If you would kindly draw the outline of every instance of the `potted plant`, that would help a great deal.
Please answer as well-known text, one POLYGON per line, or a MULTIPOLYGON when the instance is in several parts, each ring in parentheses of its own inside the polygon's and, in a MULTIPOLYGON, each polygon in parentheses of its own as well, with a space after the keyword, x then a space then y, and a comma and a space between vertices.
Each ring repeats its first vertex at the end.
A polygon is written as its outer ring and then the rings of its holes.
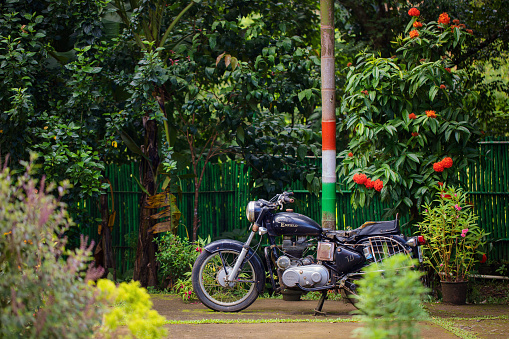
POLYGON ((424 261, 436 271, 440 277, 443 297, 443 301, 456 304, 465 304, 468 276, 476 261, 477 247, 484 245, 483 238, 487 235, 477 224, 477 217, 472 209, 472 204, 467 202, 467 194, 460 188, 442 186, 437 193, 437 197, 432 204, 425 204, 423 214, 424 220, 419 223, 419 229, 426 242, 423 246, 424 254, 424 261))

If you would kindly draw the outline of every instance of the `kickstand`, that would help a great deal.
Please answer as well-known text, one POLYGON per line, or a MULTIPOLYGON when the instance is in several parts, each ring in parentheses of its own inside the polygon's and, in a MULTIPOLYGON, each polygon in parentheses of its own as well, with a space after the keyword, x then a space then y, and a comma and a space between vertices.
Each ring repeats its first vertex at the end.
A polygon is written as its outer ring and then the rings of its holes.
POLYGON ((320 315, 318 316, 326 316, 326 312, 322 312, 322 310, 324 302, 327 298, 327 290, 323 290, 325 291, 322 291, 322 294, 317 306, 314 310, 314 316, 320 315))

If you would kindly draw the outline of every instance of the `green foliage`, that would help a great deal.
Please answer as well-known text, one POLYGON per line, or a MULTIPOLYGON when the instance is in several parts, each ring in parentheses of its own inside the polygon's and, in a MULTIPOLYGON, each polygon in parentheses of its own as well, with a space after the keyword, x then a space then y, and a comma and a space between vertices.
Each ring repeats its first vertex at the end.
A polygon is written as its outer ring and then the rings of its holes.
MULTIPOLYGON (((319 61, 316 51, 306 45, 306 40, 300 36, 289 36, 286 31, 267 32, 265 25, 266 20, 254 15, 245 20, 238 17, 227 20, 218 13, 214 13, 213 21, 204 21, 203 26, 197 27, 193 36, 192 47, 181 45, 170 55, 172 75, 166 87, 174 96, 166 111, 174 111, 174 118, 169 117, 171 125, 180 134, 176 142, 180 149, 187 148, 185 154, 195 162, 201 158, 211 162, 225 161, 227 157, 241 159, 254 169, 255 184, 260 193, 269 194, 282 189, 294 180, 303 180, 311 190, 319 191, 319 181, 313 168, 309 168, 304 160, 307 155, 318 153, 320 137, 314 130, 318 125, 320 115, 314 111, 319 99, 319 61)), ((233 9, 226 12, 228 18, 233 9)), ((195 173, 198 181, 201 173, 195 173)))
POLYGON ((186 272, 186 278, 180 279, 178 279, 173 288, 173 291, 177 293, 181 297, 184 302, 188 302, 193 299, 196 299, 197 297, 195 293, 192 285, 192 281, 191 272, 186 272))
MULTIPOLYGON (((340 166, 340 176, 345 176, 350 189, 354 190, 352 203, 362 206, 370 201, 374 194, 373 190, 353 182, 352 178, 355 173, 364 173, 373 180, 380 179, 385 183, 380 196, 383 201, 391 200, 394 208, 386 213, 390 215, 397 211, 405 212, 413 208, 413 218, 417 217, 417 210, 423 202, 429 202, 439 181, 455 182, 459 178, 457 173, 477 158, 476 143, 479 132, 476 117, 479 108, 477 104, 477 93, 472 87, 469 76, 464 70, 451 70, 452 64, 451 59, 471 36, 464 28, 455 28, 432 21, 417 29, 419 37, 397 37, 398 54, 390 58, 383 58, 371 53, 360 53, 355 66, 350 66, 341 109, 342 114, 340 130, 349 134, 351 138, 347 149, 340 154, 345 157, 340 166), (452 157, 454 167, 436 173, 432 165, 445 157, 452 157), (351 151, 353 156, 346 156, 351 151)), ((407 32, 411 30, 416 17, 407 24, 407 32)))
POLYGON ((102 274, 101 270, 87 269, 87 263, 90 259, 92 246, 88 247, 82 237, 80 247, 74 251, 65 250, 66 238, 62 236, 71 224, 64 205, 60 200, 67 186, 65 183, 57 188, 58 200, 50 193, 56 188, 54 184, 47 185, 44 180, 38 182, 29 176, 33 171, 34 156, 31 163, 27 165, 26 173, 15 178, 7 168, 0 172, 0 199, 2 203, 0 210, 0 324, 0 337, 46 338, 50 337, 67 338, 88 338, 100 322, 105 304, 87 284, 87 280, 96 278, 102 274))
MULTIPOLYGON (((463 45, 452 53, 450 63, 469 72, 470 84, 478 93, 478 106, 483 109, 477 112, 481 129, 488 135, 504 135, 507 129, 507 109, 500 110, 501 105, 506 106, 500 99, 505 98, 509 92, 509 88, 506 82, 488 83, 483 79, 488 77, 490 63, 497 70, 500 66, 500 60, 506 60, 509 43, 508 31, 509 13, 506 9, 509 4, 507 0, 474 1, 452 0, 429 0, 414 2, 395 0, 388 2, 388 6, 380 6, 375 0, 360 1, 343 1, 335 3, 335 27, 340 32, 336 51, 337 81, 340 93, 347 73, 344 68, 349 62, 353 62, 357 53, 363 50, 380 53, 383 57, 393 56, 399 46, 390 45, 408 23, 408 10, 415 5, 420 11, 419 22, 437 21, 441 13, 446 12, 453 18, 457 18, 472 31, 472 38, 466 40, 463 45)), ((340 133, 337 137, 346 137, 340 133)))
POLYGON ((119 326, 126 326, 129 330, 128 338, 137 338, 142 339, 157 338, 163 338, 167 336, 167 331, 163 326, 167 320, 156 311, 152 309, 152 303, 150 300, 150 296, 144 288, 141 288, 139 282, 133 281, 128 283, 124 282, 117 286, 111 281, 106 279, 102 279, 97 282, 97 288, 101 293, 101 297, 109 301, 114 307, 104 315, 103 322, 99 332, 107 338, 113 337, 117 337, 118 333, 115 332, 119 326))
POLYGON ((105 134, 103 113, 115 110, 112 100, 104 100, 112 93, 111 88, 105 85, 105 77, 101 77, 102 65, 110 50, 108 45, 97 43, 102 34, 98 17, 107 2, 91 1, 84 3, 80 1, 39 1, 31 7, 25 1, 10 1, 0 15, 0 75, 3 79, 0 83, 0 131, 1 153, 10 155, 12 169, 16 169, 20 160, 28 158, 28 152, 34 151, 44 154, 38 159, 43 165, 40 169, 50 182, 69 179, 73 186, 65 197, 67 201, 84 197, 97 195, 107 186, 101 182, 104 160, 111 160, 113 155, 118 158, 118 152, 113 145, 114 138, 105 134), (45 16, 49 11, 52 16, 45 16))
POLYGON ((183 280, 187 279, 186 273, 190 272, 196 259, 201 252, 203 247, 210 242, 210 236, 207 240, 200 239, 195 243, 186 238, 183 239, 169 232, 165 232, 162 236, 154 239, 158 246, 158 251, 156 254, 156 259, 160 266, 159 274, 164 278, 169 278, 171 285, 175 285, 178 280, 183 280))
POLYGON ((450 186, 444 188, 438 193, 433 205, 427 203, 423 212, 424 220, 419 225, 419 230, 426 240, 426 244, 422 245, 424 252, 425 261, 440 275, 441 280, 459 282, 468 280, 468 275, 476 261, 477 249, 485 244, 484 240, 487 234, 477 225, 477 217, 472 210, 470 204, 467 200, 467 194, 460 188, 450 186))
POLYGON ((409 269, 416 263, 405 254, 397 254, 386 259, 379 264, 373 264, 366 268, 364 278, 358 281, 360 297, 357 306, 361 315, 359 317, 365 326, 356 330, 357 334, 363 338, 419 338, 416 323, 426 317, 426 312, 420 304, 422 295, 427 291, 420 281, 421 272, 409 269))

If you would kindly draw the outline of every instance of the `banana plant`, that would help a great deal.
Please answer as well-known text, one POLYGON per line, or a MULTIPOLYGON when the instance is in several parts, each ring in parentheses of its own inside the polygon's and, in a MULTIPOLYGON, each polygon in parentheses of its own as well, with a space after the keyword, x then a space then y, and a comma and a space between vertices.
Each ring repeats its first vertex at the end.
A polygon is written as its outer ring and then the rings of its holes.
MULTIPOLYGON (((120 18, 122 22, 128 30, 132 32, 135 41, 139 48, 148 52, 152 49, 158 50, 158 55, 161 60, 168 60, 167 56, 170 50, 183 41, 183 39, 179 40, 175 45, 169 48, 166 43, 172 31, 183 16, 195 3, 199 3, 199 0, 190 1, 171 22, 167 27, 163 27, 165 22, 164 18, 165 12, 171 10, 180 5, 180 2, 169 2, 165 0, 128 0, 130 1, 115 0, 113 4, 115 8, 115 12, 120 18)), ((159 104, 160 109, 165 118, 163 122, 166 139, 168 146, 170 146, 170 138, 167 113, 165 107, 164 85, 158 87, 155 92, 159 94, 156 98, 159 104)))

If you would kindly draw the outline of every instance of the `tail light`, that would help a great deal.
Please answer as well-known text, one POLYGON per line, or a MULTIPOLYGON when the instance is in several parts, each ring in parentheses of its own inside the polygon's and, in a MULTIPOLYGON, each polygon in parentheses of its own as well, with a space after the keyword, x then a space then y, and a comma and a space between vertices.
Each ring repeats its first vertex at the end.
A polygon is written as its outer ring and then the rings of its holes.
POLYGON ((426 242, 423 236, 413 236, 415 237, 411 237, 406 243, 408 246, 415 247, 419 245, 422 245, 426 243, 426 242))

